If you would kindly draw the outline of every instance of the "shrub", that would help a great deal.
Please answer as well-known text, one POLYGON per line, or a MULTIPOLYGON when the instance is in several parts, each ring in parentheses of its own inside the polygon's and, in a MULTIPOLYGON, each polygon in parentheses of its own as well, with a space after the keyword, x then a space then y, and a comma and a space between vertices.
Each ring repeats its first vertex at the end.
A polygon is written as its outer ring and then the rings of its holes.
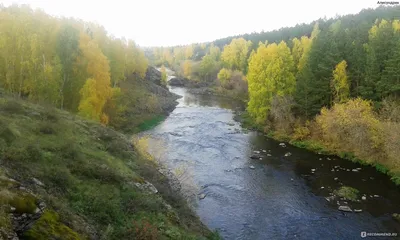
POLYGON ((320 115, 316 117, 316 121, 322 131, 322 139, 334 149, 341 152, 354 152, 356 156, 366 160, 371 159, 373 155, 377 159, 380 153, 383 142, 383 138, 381 125, 374 113, 371 102, 358 98, 343 104, 335 104, 331 109, 323 108, 320 115))
POLYGON ((294 101, 292 97, 288 96, 276 96, 272 98, 269 117, 274 126, 274 129, 284 135, 287 135, 291 133, 292 129, 292 125, 294 124, 295 120, 292 110, 292 109, 294 105, 294 101))
POLYGON ((293 136, 292 134, 292 139, 297 140, 303 140, 309 136, 310 134, 310 129, 309 131, 308 127, 304 126, 299 126, 295 128, 294 131, 293 136))
POLYGON ((155 240, 159 239, 159 235, 158 231, 157 226, 151 224, 148 220, 144 219, 140 221, 133 221, 133 226, 131 230, 130 231, 132 234, 133 239, 138 240, 155 240))

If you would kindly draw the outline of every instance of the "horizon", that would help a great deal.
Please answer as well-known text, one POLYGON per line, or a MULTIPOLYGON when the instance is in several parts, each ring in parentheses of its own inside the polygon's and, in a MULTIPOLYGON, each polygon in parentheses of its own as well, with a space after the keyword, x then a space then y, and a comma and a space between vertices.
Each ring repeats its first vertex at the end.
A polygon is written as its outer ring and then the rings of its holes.
POLYGON ((285 5, 274 2, 264 2, 256 0, 248 0, 245 7, 236 3, 240 1, 220 1, 214 4, 209 0, 203 1, 202 5, 196 6, 198 11, 193 16, 189 13, 194 10, 188 6, 187 1, 173 0, 167 3, 162 1, 154 0, 130 3, 131 5, 122 4, 121 0, 113 0, 113 6, 123 6, 110 9, 108 2, 96 2, 90 1, 80 2, 73 0, 67 3, 62 1, 24 0, 6 0, 1 2, 5 7, 15 4, 28 4, 33 10, 40 9, 50 15, 58 17, 71 17, 103 25, 108 34, 120 38, 132 39, 141 47, 145 48, 158 47, 168 47, 198 43, 207 43, 218 39, 246 34, 268 32, 287 27, 293 27, 299 24, 308 24, 322 18, 330 18, 358 13, 364 9, 375 8, 382 6, 373 0, 364 1, 346 2, 342 0, 318 5, 318 1, 310 0, 303 2, 291 1, 285 5), (167 24, 162 25, 157 14, 170 11, 175 9, 179 14, 161 17, 166 19, 167 24), (270 12, 264 10, 268 5, 277 10, 270 12), (203 10, 207 10, 207 18, 200 18, 203 10), (97 11, 92 11, 92 3, 98 4, 97 11), (225 26, 220 26, 220 19, 225 19, 225 26), (247 6, 258 4, 262 7, 253 8, 247 6), (135 8, 146 11, 135 12, 135 8), (238 22, 237 14, 242 14, 238 22), (228 13, 223 13, 226 8, 228 13), (224 6, 227 2, 230 6, 224 6), (141 24, 133 24, 138 21, 141 24), (303 8, 303 11, 296 11, 303 8))

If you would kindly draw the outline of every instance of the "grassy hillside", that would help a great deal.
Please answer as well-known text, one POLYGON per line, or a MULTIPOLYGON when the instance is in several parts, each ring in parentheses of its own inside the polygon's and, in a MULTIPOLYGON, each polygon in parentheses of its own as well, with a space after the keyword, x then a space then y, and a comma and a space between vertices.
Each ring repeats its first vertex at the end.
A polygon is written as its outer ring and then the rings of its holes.
POLYGON ((187 206, 185 201, 168 186, 166 177, 159 173, 155 165, 138 154, 125 136, 111 129, 94 122, 88 121, 64 111, 44 107, 6 96, 0 90, 0 239, 9 237, 16 233, 23 239, 208 239, 216 237, 208 229, 204 227, 195 215, 187 206))

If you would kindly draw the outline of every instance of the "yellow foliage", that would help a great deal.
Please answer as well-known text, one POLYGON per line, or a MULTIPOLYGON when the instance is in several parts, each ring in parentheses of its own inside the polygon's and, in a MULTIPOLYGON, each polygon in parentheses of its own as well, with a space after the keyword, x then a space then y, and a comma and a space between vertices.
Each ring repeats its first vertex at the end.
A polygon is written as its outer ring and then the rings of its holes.
POLYGON ((372 102, 359 98, 340 104, 335 104, 331 109, 323 108, 320 115, 315 119, 322 132, 322 137, 324 141, 333 147, 339 149, 344 152, 355 152, 356 156, 360 156, 365 159, 369 159, 371 154, 373 154, 375 149, 379 149, 382 145, 383 141, 381 126, 373 111, 372 102))
POLYGON ((192 69, 192 65, 190 60, 186 60, 183 64, 183 75, 189 79, 191 78, 192 69))
POLYGON ((334 102, 341 103, 345 102, 349 98, 350 90, 350 86, 348 81, 347 72, 346 74, 347 62, 344 60, 339 63, 336 66, 333 72, 333 75, 332 86, 334 98, 334 102))
POLYGON ((81 100, 78 108, 81 115, 88 118, 98 121, 101 120, 103 113, 103 108, 105 104, 112 96, 110 74, 110 70, 107 58, 103 54, 97 44, 85 34, 81 34, 80 49, 82 50, 83 54, 87 60, 87 72, 90 77, 86 81, 83 87, 80 91, 81 96, 81 100))

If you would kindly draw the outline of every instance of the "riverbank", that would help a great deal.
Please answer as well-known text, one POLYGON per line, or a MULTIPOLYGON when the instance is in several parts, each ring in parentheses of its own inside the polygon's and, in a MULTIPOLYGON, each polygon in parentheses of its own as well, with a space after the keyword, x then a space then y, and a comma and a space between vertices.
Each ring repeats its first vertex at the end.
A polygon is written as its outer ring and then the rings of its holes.
POLYGON ((0 239, 53 239, 192 239, 216 239, 216 235, 205 227, 179 194, 173 190, 166 180, 166 176, 159 172, 157 166, 138 152, 126 136, 112 129, 64 111, 33 104, 4 94, 0 93, 0 239))
POLYGON ((198 189, 193 194, 198 199, 194 208, 204 224, 213 229, 217 229, 224 239, 291 239, 295 235, 310 239, 349 239, 357 237, 362 229, 373 231, 396 232, 400 225, 392 219, 392 214, 400 212, 399 206, 400 192, 390 179, 368 166, 362 166, 337 157, 320 155, 287 144, 283 145, 263 134, 242 129, 237 121, 232 120, 235 110, 243 109, 241 103, 225 98, 192 94, 185 88, 171 87, 170 90, 182 96, 176 109, 159 125, 144 133, 150 140, 147 145, 150 154, 161 160, 162 164, 174 173, 182 174, 180 181, 198 189), (289 231, 280 231, 287 226, 291 226, 289 231))
POLYGON ((278 141, 282 141, 290 144, 294 146, 312 151, 319 154, 336 156, 350 161, 358 163, 362 165, 369 165, 375 167, 376 170, 385 174, 389 176, 396 185, 400 185, 400 174, 393 171, 389 166, 382 164, 373 162, 358 158, 354 153, 348 152, 344 152, 336 150, 332 148, 320 141, 313 139, 304 139, 302 140, 293 138, 293 135, 284 134, 281 132, 270 130, 266 131, 265 127, 257 123, 251 118, 247 112, 237 112, 235 116, 235 120, 239 121, 243 127, 248 129, 255 130, 261 132, 265 134, 269 137, 278 141))

